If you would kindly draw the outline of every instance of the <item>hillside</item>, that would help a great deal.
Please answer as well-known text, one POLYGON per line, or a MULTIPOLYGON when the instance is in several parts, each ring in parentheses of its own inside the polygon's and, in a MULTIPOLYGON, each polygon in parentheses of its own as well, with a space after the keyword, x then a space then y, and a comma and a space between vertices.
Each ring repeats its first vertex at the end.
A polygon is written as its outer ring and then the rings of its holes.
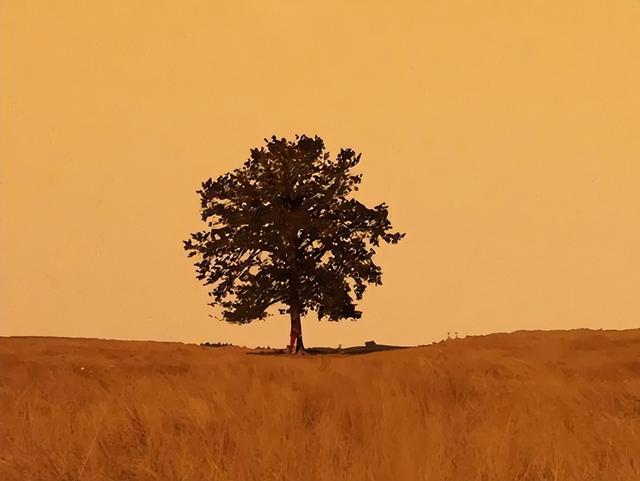
POLYGON ((176 343, 137 342, 52 338, 0 338, 0 479, 5 480, 327 480, 589 481, 640 480, 640 329, 624 331, 529 331, 456 339, 424 347, 349 356, 251 356, 248 349, 229 347, 210 349, 176 343))

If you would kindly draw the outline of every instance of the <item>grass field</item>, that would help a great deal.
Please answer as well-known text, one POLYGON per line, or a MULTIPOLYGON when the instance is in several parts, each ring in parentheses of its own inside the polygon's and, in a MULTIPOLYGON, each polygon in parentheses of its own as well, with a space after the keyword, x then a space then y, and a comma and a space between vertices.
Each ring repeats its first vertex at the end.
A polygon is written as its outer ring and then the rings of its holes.
POLYGON ((232 347, 209 349, 184 344, 51 338, 0 338, 0 479, 4 481, 53 480, 234 480, 321 480, 540 481, 640 481, 640 331, 575 331, 526 331, 446 341, 426 347, 353 356, 250 356, 247 349, 232 347))

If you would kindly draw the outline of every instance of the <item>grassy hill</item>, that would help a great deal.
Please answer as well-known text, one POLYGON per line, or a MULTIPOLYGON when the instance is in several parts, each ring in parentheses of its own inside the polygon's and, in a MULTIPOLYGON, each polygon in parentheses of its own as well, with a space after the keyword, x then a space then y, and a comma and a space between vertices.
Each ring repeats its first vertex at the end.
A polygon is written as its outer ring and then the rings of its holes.
POLYGON ((451 340, 430 346, 357 355, 281 356, 251 356, 248 349, 229 347, 213 349, 175 343, 137 342, 52 338, 0 338, 0 480, 15 480, 321 480, 540 481, 627 481, 640 480, 640 329, 624 331, 523 331, 451 340))

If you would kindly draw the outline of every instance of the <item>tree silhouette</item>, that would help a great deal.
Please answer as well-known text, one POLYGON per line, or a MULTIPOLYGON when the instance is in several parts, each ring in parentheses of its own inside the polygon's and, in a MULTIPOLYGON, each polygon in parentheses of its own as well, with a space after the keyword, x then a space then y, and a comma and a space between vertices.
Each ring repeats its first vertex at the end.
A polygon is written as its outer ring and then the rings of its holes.
POLYGON ((212 289, 209 295, 215 299, 210 305, 223 307, 223 320, 232 323, 246 324, 258 319, 266 319, 269 306, 280 303, 289 309, 279 309, 280 314, 289 313, 291 318, 291 335, 289 349, 304 350, 300 318, 312 310, 317 311, 318 320, 327 317, 330 321, 361 318, 351 293, 360 301, 368 284, 382 284, 381 269, 372 259, 381 239, 388 243, 396 243, 406 234, 389 232, 392 228, 388 218, 388 207, 384 202, 370 209, 348 195, 357 189, 363 175, 352 175, 349 171, 359 163, 361 156, 350 149, 342 149, 333 162, 320 137, 295 136, 295 142, 277 138, 265 139, 266 147, 251 149, 251 156, 241 167, 214 180, 208 179, 197 192, 201 197, 202 220, 208 225, 205 230, 194 233, 183 243, 189 257, 198 256, 197 278, 212 289))

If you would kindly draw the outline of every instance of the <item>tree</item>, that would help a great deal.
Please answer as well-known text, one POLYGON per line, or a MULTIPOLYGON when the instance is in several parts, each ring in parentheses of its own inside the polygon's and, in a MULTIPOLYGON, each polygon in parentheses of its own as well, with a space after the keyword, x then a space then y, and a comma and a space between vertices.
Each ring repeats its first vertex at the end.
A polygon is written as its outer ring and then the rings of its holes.
POLYGON ((384 202, 370 209, 349 195, 357 189, 363 175, 352 175, 350 171, 359 163, 361 156, 350 149, 342 149, 333 162, 320 137, 295 136, 295 142, 277 138, 265 139, 266 147, 251 149, 251 156, 241 167, 214 180, 208 179, 197 192, 201 196, 202 221, 207 224, 207 229, 193 234, 183 243, 189 257, 198 256, 197 278, 212 289, 208 294, 215 299, 209 305, 223 307, 223 320, 232 323, 245 324, 257 319, 266 319, 268 307, 280 303, 289 309, 279 309, 280 314, 290 313, 291 322, 290 350, 304 351, 300 318, 312 310, 317 312, 318 321, 326 317, 331 321, 361 318, 351 293, 360 301, 368 284, 382 284, 380 267, 374 263, 373 256, 381 239, 388 243, 397 243, 405 234, 391 232, 392 227, 388 219, 388 207, 384 202))

